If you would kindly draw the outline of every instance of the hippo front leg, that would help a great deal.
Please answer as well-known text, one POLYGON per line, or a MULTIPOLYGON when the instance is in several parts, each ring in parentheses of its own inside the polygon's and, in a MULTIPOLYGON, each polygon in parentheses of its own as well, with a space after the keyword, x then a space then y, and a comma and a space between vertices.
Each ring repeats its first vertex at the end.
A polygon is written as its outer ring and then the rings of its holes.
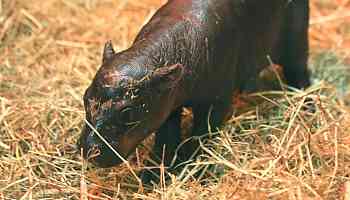
POLYGON ((177 148, 181 141, 181 116, 182 108, 179 108, 171 114, 168 118, 165 123, 164 122, 158 131, 157 130, 155 141, 150 160, 146 160, 145 166, 151 169, 144 169, 141 173, 141 177, 144 184, 148 184, 152 181, 158 181, 160 172, 159 165, 162 162, 166 168, 169 168, 171 164, 175 154, 177 148))
POLYGON ((193 108, 194 122, 193 131, 192 135, 195 136, 199 136, 207 133, 210 131, 214 132, 215 131, 222 125, 224 121, 228 119, 232 115, 233 111, 233 107, 232 100, 231 96, 227 97, 222 97, 214 102, 210 104, 203 104, 194 106, 193 108))
MULTIPOLYGON (((227 119, 232 116, 233 110, 233 106, 231 96, 226 97, 220 97, 219 99, 212 103, 201 104, 193 106, 193 116, 194 114, 193 125, 192 136, 201 136, 210 132, 214 132, 218 130, 227 119)), ((197 155, 194 155, 197 150, 199 146, 199 141, 195 139, 184 147, 186 152, 183 153, 188 160, 191 156, 193 158, 197 155)))

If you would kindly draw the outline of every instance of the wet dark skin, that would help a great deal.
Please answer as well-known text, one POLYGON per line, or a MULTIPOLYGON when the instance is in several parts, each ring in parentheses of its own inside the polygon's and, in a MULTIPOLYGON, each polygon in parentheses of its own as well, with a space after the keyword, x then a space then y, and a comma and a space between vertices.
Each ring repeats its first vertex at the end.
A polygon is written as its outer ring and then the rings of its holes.
MULTIPOLYGON (((191 107, 194 115, 192 136, 199 136, 208 132, 208 115, 210 111, 209 125, 214 130, 221 126, 227 117, 231 116, 233 108, 231 101, 234 92, 254 92, 258 87, 258 74, 269 65, 269 56, 274 63, 283 66, 284 75, 289 85, 296 88, 304 88, 310 86, 309 75, 307 68, 308 48, 307 32, 309 17, 308 0, 272 0, 268 1, 254 0, 171 0, 161 8, 141 30, 131 47, 121 52, 115 53, 110 42, 106 43, 103 55, 102 65, 84 95, 84 103, 87 121, 79 139, 79 145, 83 150, 84 157, 100 167, 111 167, 119 164, 123 161, 101 140, 100 135, 123 157, 127 158, 145 138, 153 132, 157 132, 152 157, 154 161, 163 158, 164 164, 169 168, 176 149, 181 142, 180 132, 181 112, 183 107, 191 107)), ((192 142, 190 147, 179 156, 175 163, 184 162, 197 146, 196 142, 192 142)), ((143 179, 146 184, 153 178, 149 172, 143 172, 143 179)))

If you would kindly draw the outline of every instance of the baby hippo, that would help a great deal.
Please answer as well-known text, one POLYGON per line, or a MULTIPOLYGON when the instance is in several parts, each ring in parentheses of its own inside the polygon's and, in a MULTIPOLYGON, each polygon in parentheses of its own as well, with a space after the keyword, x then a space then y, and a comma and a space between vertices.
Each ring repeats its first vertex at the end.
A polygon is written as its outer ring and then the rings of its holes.
MULTIPOLYGON (((208 123, 214 131, 232 114, 233 106, 231 100, 235 92, 253 92, 258 86, 258 75, 270 65, 270 61, 283 67, 283 75, 290 86, 297 88, 306 88, 310 83, 307 67, 308 51, 308 31, 309 11, 308 0, 272 0, 268 1, 256 0, 171 0, 160 8, 139 33, 130 48, 117 53, 113 50, 111 41, 106 43, 103 54, 102 64, 84 95, 84 103, 86 114, 86 123, 79 140, 79 145, 83 150, 83 156, 100 167, 110 167, 122 163, 120 156, 126 159, 146 137, 156 131, 155 144, 153 150, 153 158, 163 159, 165 166, 169 166, 174 156, 176 149, 181 142, 180 129, 182 107, 191 107, 193 112, 193 121, 192 136, 199 136, 208 132, 208 123)), ((186 160, 193 152, 189 150, 178 160, 186 160)), ((195 149, 198 143, 194 143, 191 149, 195 149)))

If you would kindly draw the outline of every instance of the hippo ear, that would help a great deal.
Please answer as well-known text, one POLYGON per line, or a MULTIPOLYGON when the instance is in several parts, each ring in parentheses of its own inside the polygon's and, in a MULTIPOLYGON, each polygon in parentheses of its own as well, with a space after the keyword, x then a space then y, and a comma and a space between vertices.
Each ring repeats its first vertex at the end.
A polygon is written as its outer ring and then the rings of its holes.
POLYGON ((169 89, 176 87, 176 86, 183 77, 184 75, 184 69, 183 65, 179 64, 175 64, 166 67, 162 67, 156 70, 151 74, 149 78, 151 85, 151 87, 160 89, 161 91, 169 89))
POLYGON ((103 53, 103 57, 102 62, 104 63, 110 59, 112 58, 115 53, 111 40, 110 40, 106 42, 104 48, 103 53))

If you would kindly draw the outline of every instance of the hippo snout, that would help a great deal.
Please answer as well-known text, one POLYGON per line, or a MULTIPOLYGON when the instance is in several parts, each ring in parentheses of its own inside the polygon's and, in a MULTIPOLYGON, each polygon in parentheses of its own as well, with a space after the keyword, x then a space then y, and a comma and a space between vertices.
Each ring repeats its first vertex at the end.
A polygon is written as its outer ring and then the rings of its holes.
POLYGON ((84 128, 79 139, 77 143, 79 150, 82 150, 82 157, 95 165, 99 167, 106 168, 114 166, 119 164, 122 163, 122 160, 118 158, 118 157, 113 151, 111 148, 114 148, 116 151, 117 144, 115 143, 117 142, 105 140, 111 145, 106 145, 92 130, 88 130, 84 128))

